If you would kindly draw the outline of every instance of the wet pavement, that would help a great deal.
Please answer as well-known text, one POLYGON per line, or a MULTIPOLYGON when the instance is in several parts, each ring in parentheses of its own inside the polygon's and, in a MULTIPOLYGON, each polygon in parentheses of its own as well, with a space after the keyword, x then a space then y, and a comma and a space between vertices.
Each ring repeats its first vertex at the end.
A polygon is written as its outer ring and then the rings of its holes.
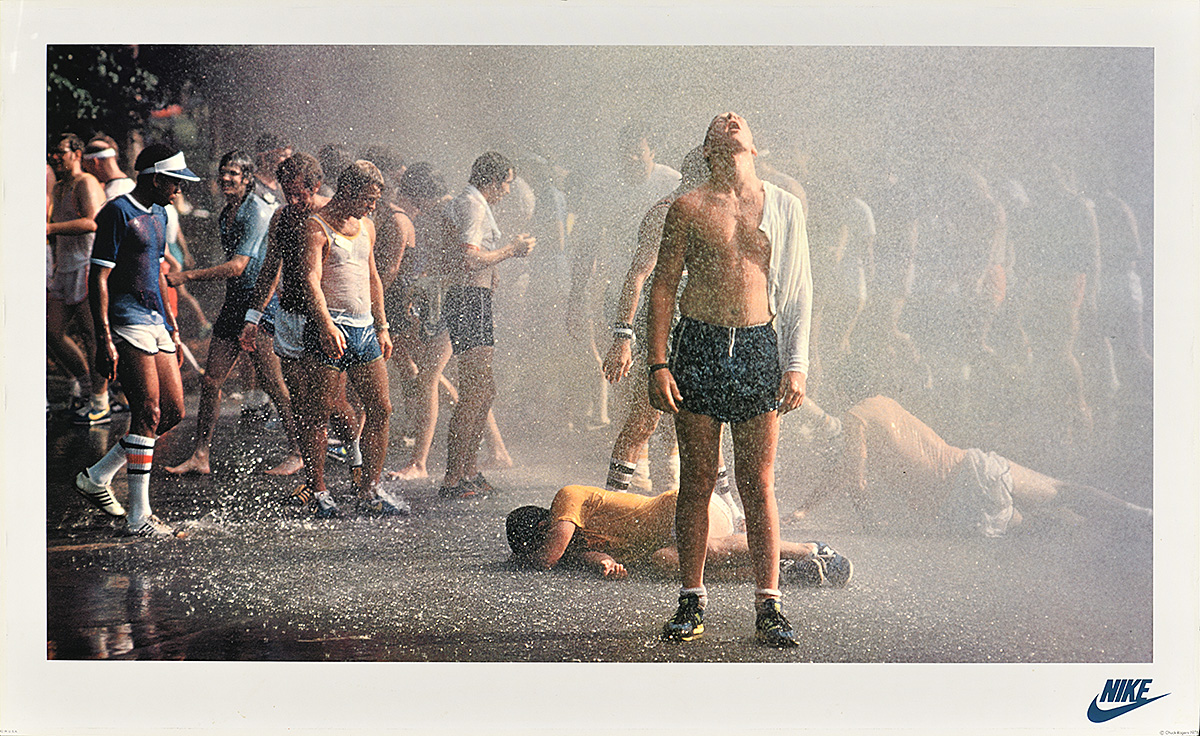
MULTIPOLYGON (((787 518, 804 471, 781 453, 777 480, 785 540, 824 540, 855 561, 855 577, 847 589, 785 589, 785 608, 802 641, 794 651, 766 651, 753 644, 752 583, 729 579, 712 581, 704 639, 683 646, 660 643, 657 630, 674 608, 677 582, 640 569, 622 582, 600 580, 578 571, 531 572, 511 565, 502 525, 506 512, 528 502, 546 506, 560 485, 579 482, 602 485, 614 430, 566 431, 534 440, 506 432, 516 468, 487 471, 499 493, 484 499, 440 500, 432 483, 403 486, 414 510, 410 518, 370 518, 356 514, 346 466, 329 461, 331 489, 349 514, 343 520, 322 520, 280 502, 300 478, 272 478, 261 473, 284 454, 281 428, 240 419, 237 402, 227 401, 215 438, 212 476, 169 477, 160 467, 183 460, 191 446, 195 396, 188 394, 189 419, 157 446, 151 493, 157 514, 189 531, 186 540, 128 541, 114 535, 114 524, 80 500, 71 485, 75 473, 98 458, 126 429, 124 414, 105 428, 76 428, 57 418, 47 422, 46 499, 47 658, 83 660, 561 662, 1010 662, 1150 662, 1152 658, 1152 540, 1148 532, 1113 537, 1072 516, 1055 517, 1000 540, 932 537, 905 539, 856 531, 848 510, 831 504, 800 522, 787 518)), ((443 425, 431 459, 438 479, 444 459, 443 425)), ((387 466, 397 468, 406 450, 394 436, 387 466)), ((1149 480, 1129 500, 1148 502, 1149 480)), ((113 483, 119 499, 125 499, 124 472, 113 483)))

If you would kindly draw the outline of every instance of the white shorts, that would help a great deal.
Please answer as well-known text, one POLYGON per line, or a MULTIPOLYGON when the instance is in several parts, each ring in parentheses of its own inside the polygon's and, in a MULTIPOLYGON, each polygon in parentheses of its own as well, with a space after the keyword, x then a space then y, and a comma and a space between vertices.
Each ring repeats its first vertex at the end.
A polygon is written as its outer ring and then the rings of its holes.
POLYGON ((54 271, 48 284, 47 292, 47 298, 63 302, 70 307, 83 302, 87 296, 88 274, 89 270, 87 266, 71 271, 54 271))
POLYGON ((941 509, 940 517, 956 531, 970 535, 979 534, 986 537, 1004 537, 1014 511, 1011 493, 1013 488, 1013 481, 1007 460, 993 452, 985 453, 979 449, 972 448, 967 450, 955 476, 951 490, 941 509))
POLYGON ((164 325, 136 324, 138 325, 115 325, 111 327, 114 343, 124 342, 144 353, 154 355, 160 352, 172 354, 176 352, 175 344, 171 334, 164 325))
POLYGON ((304 354, 303 334, 307 316, 280 309, 274 314, 274 353, 280 357, 287 359, 300 359, 304 354))

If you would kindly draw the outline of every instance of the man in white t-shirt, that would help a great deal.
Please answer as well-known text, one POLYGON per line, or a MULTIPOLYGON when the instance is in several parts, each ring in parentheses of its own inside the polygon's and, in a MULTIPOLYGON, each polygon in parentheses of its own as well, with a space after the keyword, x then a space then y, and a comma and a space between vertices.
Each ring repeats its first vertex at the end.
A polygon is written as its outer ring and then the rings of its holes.
POLYGON ((450 204, 448 212, 450 222, 443 257, 443 272, 448 284, 442 306, 454 353, 459 359, 459 400, 449 424, 447 469, 439 495, 456 498, 470 497, 490 492, 491 488, 478 469, 476 457, 495 391, 492 363, 494 351, 492 297, 498 278, 495 266, 506 259, 526 257, 535 244, 535 239, 526 233, 515 235, 505 243, 491 208, 509 193, 515 172, 508 159, 495 151, 481 154, 473 164, 467 187, 450 204))

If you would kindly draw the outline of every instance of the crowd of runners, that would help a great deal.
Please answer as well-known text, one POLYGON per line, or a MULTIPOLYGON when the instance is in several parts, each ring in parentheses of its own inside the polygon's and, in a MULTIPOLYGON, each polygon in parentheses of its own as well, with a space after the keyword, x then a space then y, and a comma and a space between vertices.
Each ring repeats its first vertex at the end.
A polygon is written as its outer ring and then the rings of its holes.
POLYGON ((407 517, 405 490, 428 480, 442 395, 452 396, 438 497, 469 500, 494 493, 481 461, 511 464, 494 407, 499 393, 528 408, 531 430, 554 433, 621 422, 600 488, 567 478, 548 508, 524 507, 509 514, 506 533, 516 559, 542 570, 572 560, 609 578, 624 578, 631 563, 647 562, 680 575, 679 608, 662 629, 665 640, 688 641, 704 634, 705 564, 746 567, 755 582, 756 638, 765 646, 795 647, 795 634, 782 612, 780 583, 847 585, 854 565, 824 542, 782 542, 773 471, 777 450, 808 453, 812 476, 798 489, 797 518, 830 496, 850 499, 865 524, 1002 536, 1028 515, 1063 506, 1106 523, 1142 523, 1151 512, 1096 488, 1039 474, 994 452, 953 447, 914 414, 923 415, 971 445, 1020 416, 1021 440, 1000 436, 994 442, 1054 468, 1095 449, 1096 435, 1124 421, 1149 393, 1150 357, 1144 334, 1143 253, 1134 211, 1103 179, 1090 195, 1062 162, 991 177, 963 165, 836 167, 787 147, 767 154, 739 114, 717 115, 675 170, 656 159, 656 137, 636 125, 623 130, 608 175, 573 172, 549 154, 484 152, 473 160, 465 186, 454 191, 429 162, 408 162, 387 146, 369 146, 356 157, 333 143, 311 155, 270 133, 221 156, 216 171, 220 256, 199 268, 179 222, 190 206, 180 185, 201 180, 174 146, 147 144, 125 174, 115 140, 56 133, 47 143, 47 348, 69 385, 71 423, 95 427, 128 410, 129 430, 98 462, 77 472, 77 491, 134 537, 174 537, 178 529, 153 514, 150 489, 156 440, 184 420, 183 369, 197 372, 200 388, 191 455, 165 472, 208 474, 224 387, 245 352, 240 389, 264 394, 249 412, 275 411, 284 434, 266 473, 301 477, 284 500, 327 520, 349 514, 348 502, 326 484, 325 459, 335 456, 350 468, 357 514, 407 517), (211 323, 188 284, 224 281, 224 301, 211 323), (384 468, 390 442, 401 435, 408 456, 400 467, 384 468), (781 416, 804 436, 803 447, 780 447, 781 416), (203 366, 183 339, 184 329, 208 341, 203 366), (125 505, 113 493, 112 480, 123 467, 129 480, 125 505), (521 342, 520 351, 497 350, 506 336, 521 342), (523 371, 503 363, 519 353, 523 371))

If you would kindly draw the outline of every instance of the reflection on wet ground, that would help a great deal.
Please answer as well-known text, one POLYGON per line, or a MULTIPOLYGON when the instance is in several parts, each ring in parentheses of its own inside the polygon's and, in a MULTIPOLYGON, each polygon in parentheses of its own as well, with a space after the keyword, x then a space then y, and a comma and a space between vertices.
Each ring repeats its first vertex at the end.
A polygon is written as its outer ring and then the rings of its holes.
MULTIPOLYGON (((778 481, 786 539, 827 541, 856 561, 856 577, 848 589, 785 590, 785 609, 800 635, 801 647, 787 652, 763 651, 752 642, 751 582, 713 580, 704 639, 683 647, 658 642, 660 622, 674 609, 676 582, 636 570, 630 580, 613 583, 570 571, 535 573, 511 567, 502 527, 506 511, 529 502, 547 505, 555 490, 566 482, 602 483, 612 436, 605 431, 564 433, 552 443, 509 441, 518 468, 488 472, 501 493, 485 499, 445 501, 427 483, 406 488, 414 510, 412 518, 320 521, 279 501, 299 480, 262 475, 283 453, 279 428, 240 421, 234 406, 218 427, 212 476, 173 478, 158 468, 185 456, 193 421, 159 443, 152 486, 157 513, 189 530, 188 539, 133 543, 114 536, 112 523, 77 499, 71 479, 124 431, 125 417, 102 429, 77 429, 55 419, 47 425, 47 656, 52 659, 427 661, 1147 662, 1152 658, 1151 535, 1108 536, 1075 517, 1054 518, 1003 539, 895 538, 853 530, 848 509, 833 504, 801 521, 787 520, 789 488, 802 481, 804 471, 781 456, 778 481)), ((353 503, 346 467, 330 462, 331 489, 349 506, 353 503)), ((387 466, 396 467, 403 450, 396 441, 387 466)), ((119 473, 113 489, 124 500, 125 474, 119 473)))

